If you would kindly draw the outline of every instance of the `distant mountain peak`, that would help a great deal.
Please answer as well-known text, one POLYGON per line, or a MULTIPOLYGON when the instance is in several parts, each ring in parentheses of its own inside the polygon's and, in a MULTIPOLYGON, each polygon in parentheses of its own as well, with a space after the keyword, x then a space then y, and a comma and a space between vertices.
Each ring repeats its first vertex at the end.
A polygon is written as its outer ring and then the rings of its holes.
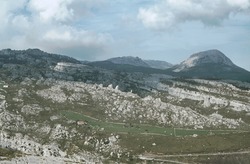
POLYGON ((220 51, 215 49, 211 49, 213 50, 209 50, 196 53, 192 55, 186 60, 184 61, 179 65, 177 67, 174 71, 177 72, 184 71, 188 69, 196 66, 200 66, 206 64, 218 64, 226 66, 235 66, 233 62, 226 56, 220 51))
POLYGON ((172 64, 165 61, 155 60, 144 60, 151 68, 162 69, 167 69, 173 67, 173 65, 172 64))
POLYGON ((115 64, 123 64, 137 66, 141 67, 145 67, 159 69, 167 69, 173 66, 173 65, 167 62, 158 60, 144 60, 138 57, 128 56, 125 56, 121 57, 117 57, 106 60, 115 64))
POLYGON ((128 56, 125 56, 121 57, 117 57, 106 60, 109 61, 115 64, 126 64, 136 66, 146 67, 150 67, 147 63, 140 58, 138 57, 128 56))
POLYGON ((191 57, 198 57, 198 61, 199 60, 205 63, 218 63, 227 65, 232 66, 234 65, 232 61, 220 51, 216 49, 212 49, 214 50, 209 50, 200 52, 192 55, 191 57))

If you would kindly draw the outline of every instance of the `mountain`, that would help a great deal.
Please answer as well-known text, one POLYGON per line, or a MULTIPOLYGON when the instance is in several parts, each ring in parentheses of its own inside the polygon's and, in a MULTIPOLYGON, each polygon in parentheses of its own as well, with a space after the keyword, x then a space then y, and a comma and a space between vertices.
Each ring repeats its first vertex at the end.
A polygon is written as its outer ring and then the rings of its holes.
POLYGON ((173 66, 171 64, 164 61, 152 60, 144 60, 138 57, 126 56, 122 57, 118 57, 109 59, 104 61, 86 62, 84 63, 87 64, 87 65, 96 67, 109 70, 121 72, 127 72, 131 73, 134 72, 139 72, 149 74, 154 74, 152 73, 159 74, 166 74, 166 73, 165 69, 171 67, 169 66, 173 66))
POLYGON ((134 72, 138 72, 150 74, 156 73, 157 74, 165 74, 166 71, 164 69, 171 65, 171 64, 168 63, 163 61, 151 60, 144 60, 138 57, 126 56, 122 57, 119 57, 113 58, 103 61, 88 62, 88 63, 85 62, 86 65, 92 66, 104 69, 122 72, 130 72, 130 73, 134 72))
POLYGON ((218 50, 208 50, 202 52, 196 53, 192 55, 186 60, 179 64, 171 68, 170 70, 174 72, 174 74, 182 77, 203 78, 208 79, 224 79, 237 80, 246 81, 250 82, 250 72, 247 71, 242 68, 239 67, 232 62, 228 57, 218 50))
POLYGON ((112 58, 105 61, 107 61, 111 62, 115 64, 130 65, 140 67, 145 67, 159 69, 167 69, 172 67, 173 65, 167 62, 158 60, 144 60, 138 57, 126 56, 122 57, 120 57, 112 58))
POLYGON ((3 72, 0 77, 2 77, 6 76, 12 80, 17 79, 23 79, 27 77, 32 78, 40 78, 42 77, 47 78, 52 77, 52 76, 57 74, 58 75, 59 74, 50 68, 56 67, 55 66, 59 63, 63 63, 80 64, 81 62, 71 57, 55 54, 48 53, 40 50, 38 49, 16 50, 6 49, 4 49, 0 51, 0 67, 3 72))
POLYGON ((93 62, 87 63, 87 65, 112 71, 119 72, 136 73, 136 72, 140 73, 151 74, 165 74, 166 72, 166 71, 161 69, 157 69, 149 67, 136 66, 127 64, 115 64, 109 61, 96 61, 98 62, 93 62))
POLYGON ((208 64, 219 65, 232 67, 236 67, 235 66, 232 61, 221 52, 218 50, 209 50, 197 53, 196 53, 190 56, 188 59, 184 61, 180 64, 175 67, 174 72, 188 71, 190 68, 195 67, 204 66, 208 64))
POLYGON ((144 67, 150 67, 147 63, 140 58, 139 57, 125 56, 123 57, 119 57, 108 59, 107 61, 111 62, 115 64, 131 65, 135 66, 144 67))
POLYGON ((53 54, 42 51, 40 49, 36 49, 18 50, 4 49, 0 51, 0 62, 7 64, 11 63, 14 64, 21 64, 32 65, 36 67, 39 66, 45 67, 49 65, 54 65, 58 63, 59 62, 66 62, 75 63, 79 64, 80 62, 77 60, 71 57, 61 55, 53 54), (36 65, 42 63, 46 65, 36 65))
POLYGON ((162 69, 167 69, 172 67, 173 65, 172 64, 165 61, 155 60, 144 60, 144 62, 148 64, 151 68, 162 69))

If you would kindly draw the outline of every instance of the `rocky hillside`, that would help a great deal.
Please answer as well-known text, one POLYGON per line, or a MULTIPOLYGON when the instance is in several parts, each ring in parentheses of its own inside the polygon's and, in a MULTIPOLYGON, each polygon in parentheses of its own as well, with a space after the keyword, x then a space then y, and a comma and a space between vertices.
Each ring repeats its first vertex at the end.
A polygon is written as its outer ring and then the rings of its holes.
POLYGON ((1 50, 0 55, 1 60, 0 71, 0 120, 1 130, 0 134, 1 156, 0 163, 32 163, 36 162, 59 163, 110 163, 117 162, 130 163, 143 163, 138 157, 142 154, 149 152, 153 154, 203 153, 208 152, 244 150, 250 148, 250 102, 250 84, 237 81, 216 81, 197 79, 186 79, 163 74, 109 70, 95 66, 87 65, 68 57, 46 53, 39 50, 16 51, 12 50, 1 50))
POLYGON ((218 50, 210 50, 201 52, 192 55, 186 60, 179 64, 171 68, 171 71, 175 72, 174 74, 178 76, 178 75, 184 77, 212 79, 225 79, 238 80, 250 82, 250 72, 247 71, 237 66, 227 57, 221 52, 218 50))
POLYGON ((208 64, 219 65, 232 67, 236 67, 236 65, 234 65, 232 61, 221 52, 217 50, 207 50, 209 51, 205 51, 197 53, 196 53, 192 55, 186 60, 184 61, 174 69, 175 72, 186 71, 191 68, 194 67, 202 66, 208 64))
POLYGON ((57 64, 59 62, 79 63, 81 63, 75 59, 71 58, 71 57, 53 54, 47 53, 42 51, 38 49, 18 50, 5 49, 3 49, 5 50, 1 50, 0 53, 1 65, 6 64, 23 64, 35 67, 43 67, 45 68, 49 66, 57 64))

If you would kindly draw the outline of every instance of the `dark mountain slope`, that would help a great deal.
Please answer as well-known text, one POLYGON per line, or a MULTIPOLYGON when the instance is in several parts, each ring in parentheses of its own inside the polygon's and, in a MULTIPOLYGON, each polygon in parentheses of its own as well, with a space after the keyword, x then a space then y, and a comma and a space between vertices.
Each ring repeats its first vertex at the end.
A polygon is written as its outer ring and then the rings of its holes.
POLYGON ((17 50, 5 49, 0 51, 0 62, 3 64, 17 64, 28 65, 38 67, 46 67, 51 65, 55 65, 59 62, 63 62, 74 63, 78 64, 81 62, 71 57, 60 55, 47 53, 38 49, 17 50))
POLYGON ((124 72, 139 72, 149 74, 157 73, 164 74, 167 72, 164 70, 152 68, 149 67, 137 66, 126 64, 115 64, 109 61, 100 61, 98 62, 93 62, 86 64, 88 65, 97 67, 105 69, 117 71, 124 72))

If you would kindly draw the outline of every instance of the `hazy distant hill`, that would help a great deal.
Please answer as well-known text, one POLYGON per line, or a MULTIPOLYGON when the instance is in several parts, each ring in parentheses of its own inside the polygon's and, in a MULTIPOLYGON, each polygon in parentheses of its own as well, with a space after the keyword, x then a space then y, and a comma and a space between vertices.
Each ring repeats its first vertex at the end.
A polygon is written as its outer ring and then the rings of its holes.
POLYGON ((155 60, 144 60, 144 62, 146 62, 151 68, 162 69, 167 69, 172 67, 173 65, 172 64, 165 61, 155 60))
POLYGON ((126 56, 122 57, 117 57, 106 60, 109 61, 115 64, 124 64, 136 66, 145 67, 150 67, 147 63, 140 58, 139 57, 126 56))
POLYGON ((167 62, 158 60, 144 60, 138 57, 126 56, 122 56, 124 57, 120 57, 112 58, 105 61, 107 61, 111 62, 115 64, 126 65, 130 65, 140 67, 146 67, 158 69, 167 69, 173 66, 173 65, 167 62))

